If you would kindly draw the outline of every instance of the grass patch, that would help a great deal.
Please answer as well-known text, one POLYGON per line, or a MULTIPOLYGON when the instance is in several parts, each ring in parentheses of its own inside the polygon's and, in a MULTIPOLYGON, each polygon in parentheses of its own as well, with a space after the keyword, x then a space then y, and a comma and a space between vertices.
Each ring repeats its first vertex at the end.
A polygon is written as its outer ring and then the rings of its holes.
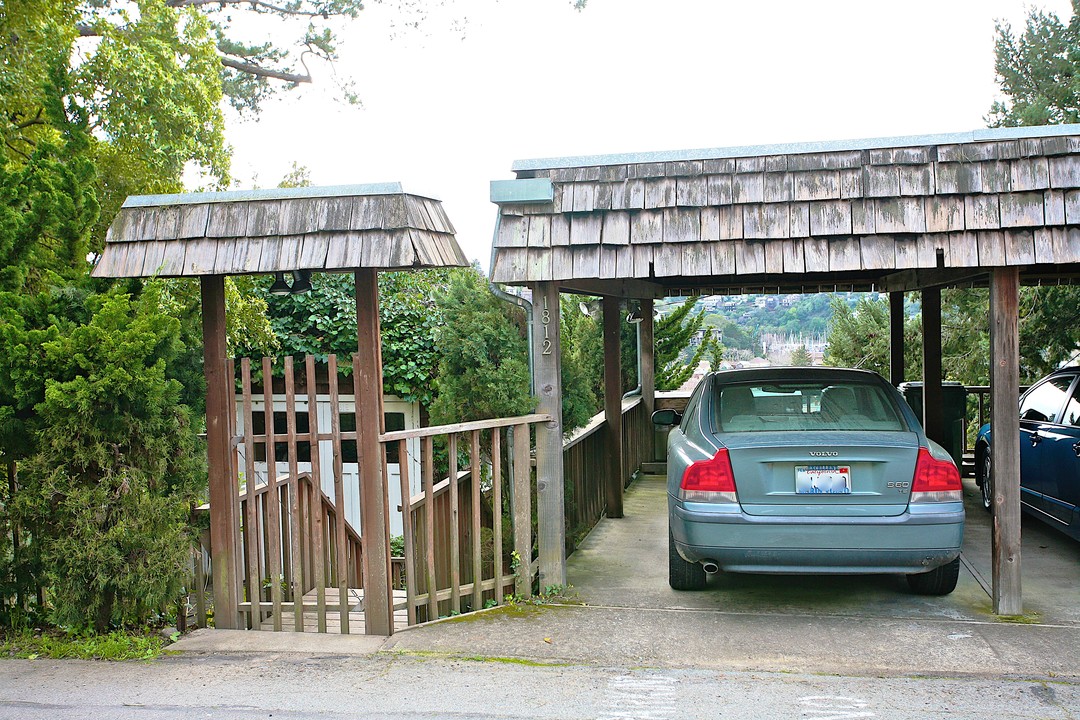
POLYGON ((469 612, 441 619, 441 622, 454 624, 489 621, 499 618, 526 618, 538 615, 542 611, 542 606, 526 603, 511 603, 493 608, 486 609, 482 612, 469 612))
POLYGON ((445 660, 455 660, 471 662, 496 663, 534 667, 571 667, 572 663, 549 661, 542 661, 523 658, 476 655, 464 655, 459 653, 418 650, 395 650, 385 654, 391 654, 398 657, 407 657, 422 660, 432 659, 445 660))
POLYGON ((108 660, 112 661, 153 659, 161 655, 167 641, 161 635, 145 633, 131 633, 116 631, 104 635, 84 636, 70 635, 57 631, 19 631, 0 634, 0 657, 27 659, 33 660, 41 658, 60 659, 108 660))
POLYGON ((1042 623, 1042 619, 1040 613, 1029 613, 1020 615, 1001 615, 995 616, 996 620, 1003 623, 1033 625, 1037 625, 1042 623))

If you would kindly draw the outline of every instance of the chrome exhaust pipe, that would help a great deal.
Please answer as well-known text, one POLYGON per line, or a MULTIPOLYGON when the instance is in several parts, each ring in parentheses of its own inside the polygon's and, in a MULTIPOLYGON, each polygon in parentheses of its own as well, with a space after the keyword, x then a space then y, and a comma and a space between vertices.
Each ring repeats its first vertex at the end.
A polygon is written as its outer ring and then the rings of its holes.
POLYGON ((719 571, 719 567, 716 562, 709 560, 701 562, 703 567, 706 572, 711 574, 719 571))

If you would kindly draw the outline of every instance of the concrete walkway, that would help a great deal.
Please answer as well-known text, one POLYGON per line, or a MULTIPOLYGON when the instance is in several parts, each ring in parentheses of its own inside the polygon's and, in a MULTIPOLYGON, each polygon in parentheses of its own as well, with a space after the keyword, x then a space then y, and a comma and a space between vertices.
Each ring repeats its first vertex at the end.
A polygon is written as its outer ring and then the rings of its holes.
MULTIPOLYGON (((989 578, 989 517, 975 505, 975 487, 965 489, 971 506, 964 553, 965 566, 956 592, 941 599, 911 595, 902 576, 824 577, 727 575, 711 577, 706 591, 678 593, 667 588, 665 491, 662 477, 644 477, 627 490, 624 519, 602 520, 569 561, 568 577, 572 587, 564 604, 502 608, 415 627, 376 644, 365 638, 336 639, 316 652, 384 652, 519 658, 532 662, 631 667, 704 668, 855 675, 930 675, 1080 680, 1080 544, 1024 520, 1025 623, 1006 623, 995 618, 979 576, 989 578)), ((235 641, 214 631, 204 631, 173 646, 181 652, 228 652, 235 641)), ((292 634, 261 633, 256 642, 269 651, 292 634)))

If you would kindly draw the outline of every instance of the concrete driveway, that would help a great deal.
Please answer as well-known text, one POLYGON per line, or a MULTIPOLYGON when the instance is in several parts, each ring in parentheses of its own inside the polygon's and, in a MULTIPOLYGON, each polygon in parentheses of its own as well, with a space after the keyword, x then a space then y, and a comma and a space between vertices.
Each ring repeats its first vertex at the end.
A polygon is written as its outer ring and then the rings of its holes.
POLYGON ((568 578, 572 587, 564 604, 496 609, 419 627, 397 634, 383 646, 383 651, 428 652, 635 667, 703 667, 716 669, 875 675, 968 675, 990 677, 1080 678, 1080 545, 1025 519, 1023 552, 1026 617, 1020 622, 1005 622, 994 616, 982 578, 990 577, 989 518, 976 504, 976 488, 966 487, 970 524, 965 538, 964 565, 957 590, 946 598, 911 595, 902 576, 827 577, 728 575, 713 576, 704 592, 674 592, 667 585, 666 504, 663 478, 646 475, 627 489, 624 519, 602 520, 569 560, 568 578))
MULTIPOLYGON (((738 612, 925 619, 935 618, 994 622, 990 594, 991 560, 991 519, 981 507, 974 481, 965 481, 965 496, 968 507, 961 576, 956 591, 945 597, 928 597, 911 594, 903 575, 848 576, 775 576, 719 573, 711 577, 705 592, 677 592, 668 588, 666 495, 663 477, 647 475, 635 483, 626 495, 624 519, 602 521, 569 560, 568 578, 581 600, 591 605, 635 608, 720 610, 738 612)), ((1022 563, 1025 613, 1035 622, 1080 626, 1080 544, 1025 515, 1023 527, 1022 563)))

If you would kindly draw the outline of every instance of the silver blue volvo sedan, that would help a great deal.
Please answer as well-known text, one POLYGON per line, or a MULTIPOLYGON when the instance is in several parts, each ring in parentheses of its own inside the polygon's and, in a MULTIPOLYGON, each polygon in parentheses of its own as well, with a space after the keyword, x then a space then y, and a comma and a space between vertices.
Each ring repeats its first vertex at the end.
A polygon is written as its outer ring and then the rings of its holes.
POLYGON ((951 593, 957 583, 964 519, 960 474, 947 451, 926 437, 917 419, 897 390, 876 373, 852 369, 789 367, 716 372, 706 376, 694 391, 683 414, 663 409, 653 414, 654 424, 668 426, 669 584, 678 591, 704 588, 707 574, 717 571, 808 574, 903 573, 915 593, 941 595, 951 593))

